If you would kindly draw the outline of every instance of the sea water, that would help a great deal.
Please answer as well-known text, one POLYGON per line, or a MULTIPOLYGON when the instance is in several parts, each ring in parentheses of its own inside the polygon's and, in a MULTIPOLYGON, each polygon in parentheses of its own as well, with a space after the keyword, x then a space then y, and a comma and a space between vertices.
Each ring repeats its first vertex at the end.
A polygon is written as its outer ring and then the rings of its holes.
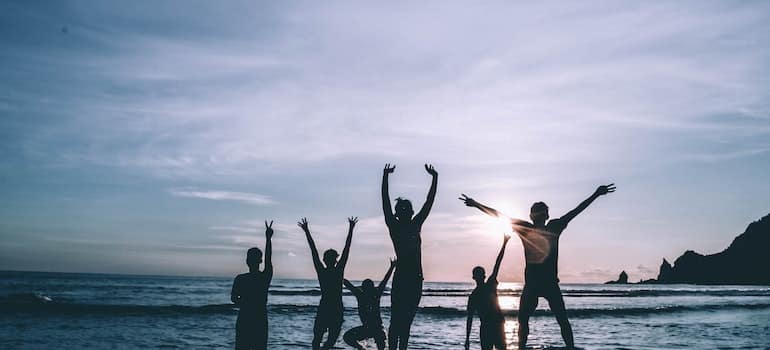
MULTIPOLYGON (((145 276, 25 272, 0 272, 0 349, 50 349, 233 348, 237 310, 229 302, 232 278, 145 276)), ((589 349, 713 349, 717 348, 770 349, 770 286, 622 285, 580 284, 561 284, 578 347, 589 349)), ((410 349, 461 349, 464 342, 467 297, 474 286, 470 283, 428 283, 424 284, 424 294, 411 331, 410 349)), ((269 349, 304 349, 310 346, 313 320, 320 294, 317 281, 273 279, 269 298, 269 349)), ((541 299, 536 313, 530 321, 529 345, 535 349, 563 346, 558 326, 548 308, 547 302, 541 299)), ((501 283, 499 287, 500 303, 506 315, 506 336, 511 350, 517 342, 516 312, 522 285, 517 283, 501 283)), ((346 293, 343 331, 359 325, 354 297, 346 293)), ((388 325, 390 300, 387 291, 382 300, 383 321, 388 325)), ((478 348, 478 320, 476 318, 471 336, 473 348, 478 348)), ((347 348, 340 337, 336 348, 347 348)))

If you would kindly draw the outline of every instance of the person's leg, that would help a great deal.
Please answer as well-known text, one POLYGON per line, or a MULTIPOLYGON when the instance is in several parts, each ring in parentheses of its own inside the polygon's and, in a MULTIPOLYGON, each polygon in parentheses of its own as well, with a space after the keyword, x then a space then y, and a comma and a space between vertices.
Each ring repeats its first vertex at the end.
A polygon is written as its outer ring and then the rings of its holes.
POLYGON ((247 350, 246 338, 248 331, 244 329, 243 321, 240 313, 236 322, 236 327, 235 350, 247 350))
POLYGON ((323 335, 326 331, 326 327, 324 323, 325 323, 321 316, 321 314, 317 314, 314 323, 313 331, 312 348, 314 350, 319 350, 323 335))
POLYGON ((256 325, 252 316, 254 315, 240 313, 238 318, 236 322, 236 342, 235 347, 239 350, 251 350, 254 346, 256 340, 254 332, 256 325))
POLYGON ((489 325, 482 323, 480 327, 480 331, 479 332, 481 349, 484 350, 491 350, 493 346, 493 342, 491 338, 490 329, 489 325))
POLYGON ((267 350, 268 330, 268 322, 266 316, 259 324, 256 329, 255 339, 254 344, 254 349, 261 350, 267 350))
POLYGON ((399 281, 394 279, 393 285, 391 289, 391 300, 390 321, 388 329, 388 349, 397 350, 398 346, 400 334, 400 328, 403 322, 403 305, 404 301, 402 293, 402 287, 399 281))
POLYGON ((340 319, 336 320, 329 326, 328 330, 327 339, 321 349, 329 349, 333 348, 337 341, 339 337, 341 331, 342 321, 341 314, 340 319))
POLYGON ((572 328, 567 317, 565 304, 560 290, 558 286, 555 286, 555 289, 550 292, 546 297, 551 310, 555 315, 561 330, 561 334, 567 348, 570 349, 574 349, 574 342, 572 328))
POLYGON ((409 304, 404 316, 404 322, 401 334, 401 338, 399 341, 399 350, 406 350, 410 336, 411 326, 419 306, 422 294, 422 280, 418 280, 412 287, 408 300, 409 304))
POLYGON ((519 308, 518 319, 519 324, 518 327, 518 343, 520 349, 525 349, 529 332, 529 327, 528 323, 529 319, 536 309, 538 302, 538 296, 534 293, 528 293, 526 290, 521 293, 519 308))
POLYGON ((400 327, 399 332, 399 336, 398 349, 403 350, 407 349, 408 343, 410 337, 411 325, 416 314, 416 309, 406 310, 404 317, 402 319, 403 324, 400 327))
POLYGON ((385 348, 386 340, 386 336, 385 332, 382 327, 383 326, 379 326, 378 328, 373 330, 372 333, 373 336, 378 350, 384 350, 385 348))
POLYGON ((397 304, 392 304, 391 309, 391 314, 390 323, 388 329, 388 349, 398 349, 399 331, 399 327, 402 318, 401 313, 397 304))
POLYGON ((499 323, 499 324, 495 326, 494 333, 495 331, 495 337, 494 346, 499 350, 506 350, 507 347, 505 333, 505 322, 504 320, 499 323))
POLYGON ((353 328, 349 330, 344 333, 343 338, 344 342, 350 346, 356 349, 363 350, 365 349, 359 342, 365 338, 363 333, 364 333, 364 326, 359 326, 353 328))

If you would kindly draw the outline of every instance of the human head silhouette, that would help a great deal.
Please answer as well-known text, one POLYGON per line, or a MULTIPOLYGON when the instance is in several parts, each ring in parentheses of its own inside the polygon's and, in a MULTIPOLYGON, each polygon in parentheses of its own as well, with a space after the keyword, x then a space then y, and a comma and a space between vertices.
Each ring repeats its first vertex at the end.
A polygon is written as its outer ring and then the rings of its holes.
POLYGON ((548 207, 544 202, 536 202, 532 205, 531 210, 530 217, 534 225, 544 225, 549 218, 548 207))
POLYGON ((477 266, 473 268, 472 273, 472 277, 475 281, 479 283, 483 283, 486 276, 485 277, 485 272, 484 268, 480 266, 477 266))
POLYGON ((402 221, 407 220, 411 220, 414 213, 411 202, 408 200, 400 197, 396 198, 395 211, 394 215, 398 220, 402 221))
POLYGON ((337 251, 333 249, 329 249, 324 252, 323 257, 323 261, 327 268, 333 267, 336 266, 337 260, 337 258, 339 255, 337 251))
POLYGON ((375 289, 375 287, 373 281, 370 279, 366 279, 362 281, 362 289, 367 293, 373 292, 375 289))
POLYGON ((247 254, 246 265, 251 269, 258 269, 260 264, 261 264, 262 260, 263 253, 262 252, 259 248, 254 247, 249 249, 248 248, 247 254))

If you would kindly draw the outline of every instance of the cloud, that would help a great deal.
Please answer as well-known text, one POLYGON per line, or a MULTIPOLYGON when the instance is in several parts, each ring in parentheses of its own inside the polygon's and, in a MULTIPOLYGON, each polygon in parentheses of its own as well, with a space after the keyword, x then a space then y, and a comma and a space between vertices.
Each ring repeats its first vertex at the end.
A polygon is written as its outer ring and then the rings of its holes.
POLYGON ((210 230, 219 231, 227 231, 245 233, 252 233, 257 231, 256 227, 234 226, 213 226, 209 227, 210 230))
MULTIPOLYGON (((44 210, 59 195, 111 197, 115 205, 100 206, 103 222, 129 214, 147 233, 152 231, 158 207, 144 196, 129 204, 117 186, 99 186, 108 178, 134 188, 160 188, 175 197, 209 199, 197 208, 205 213, 216 209, 215 200, 262 206, 259 214, 276 219, 276 249, 294 249, 298 260, 307 259, 305 239, 292 223, 301 215, 313 215, 312 228, 320 246, 340 248, 350 208, 362 217, 353 245, 379 265, 393 252, 377 206, 378 167, 388 161, 400 164, 390 186, 410 198, 424 197, 426 178, 420 167, 425 160, 435 163, 441 173, 439 199, 424 231, 426 267, 433 278, 467 278, 468 268, 477 262, 451 258, 470 250, 494 255, 500 240, 494 226, 465 216, 454 197, 463 192, 505 206, 506 196, 514 200, 504 212, 526 216, 533 195, 557 202, 605 177, 661 193, 645 201, 614 199, 610 214, 629 218, 614 226, 676 225, 687 205, 670 205, 696 191, 714 212, 764 206, 770 127, 770 33, 768 3, 702 2, 650 3, 588 1, 562 4, 497 2, 473 5, 426 2, 414 5, 335 2, 322 4, 254 3, 235 10, 219 3, 173 3, 76 3, 37 5, 31 2, 0 3, 0 22, 11 30, 0 31, 0 74, 6 83, 0 86, 0 166, 7 180, 0 187, 5 197, 18 191, 46 191, 36 197, 24 193, 0 215, 32 207, 51 224, 63 221, 44 210), (671 177, 683 173, 670 165, 709 167, 732 161, 733 166, 700 170, 721 180, 708 183, 717 187, 740 174, 747 174, 720 191, 672 181, 671 177), (737 195, 733 202, 715 196, 725 190, 737 195), (737 168, 737 162, 756 161, 748 168, 737 168), (215 190, 224 188, 252 190, 260 193, 215 190)), ((247 222, 249 206, 217 214, 217 222, 208 222, 209 216, 161 212, 178 233, 199 228, 215 242, 240 246, 263 244, 262 221, 247 222)), ((636 266, 631 261, 617 261, 576 279, 615 277, 619 266, 636 266)), ((91 212, 92 202, 67 206, 76 214, 91 212)), ((368 265, 350 267, 365 277, 368 265)), ((105 232, 118 231, 112 222, 102 225, 105 232)), ((613 225, 603 225, 596 231, 610 233, 613 225)), ((700 234, 698 227, 686 227, 690 235, 700 234)))
MULTIPOLYGON (((716 3, 689 12, 688 3, 639 6, 587 2, 570 6, 493 4, 475 7, 429 4, 413 7, 407 17, 394 8, 345 4, 245 8, 243 12, 265 17, 258 21, 239 21, 203 6, 188 8, 185 13, 142 6, 73 7, 62 13, 96 12, 106 19, 91 25, 71 25, 70 35, 50 42, 57 55, 40 54, 38 46, 21 47, 5 62, 8 70, 33 71, 50 66, 55 68, 42 87, 30 79, 4 94, 5 106, 22 106, 21 114, 46 106, 57 109, 57 123, 36 125, 34 131, 17 133, 30 152, 74 165, 91 164, 111 166, 161 177, 210 178, 217 175, 253 174, 266 168, 310 161, 319 162, 342 157, 378 157, 472 164, 485 162, 543 164, 601 161, 618 155, 642 165, 687 153, 684 146, 711 142, 692 136, 706 131, 739 142, 749 125, 740 116, 766 115, 767 79, 767 62, 770 52, 764 39, 766 11, 716 3), (735 115, 728 128, 711 128, 705 117, 715 114, 735 115), (220 14, 209 18, 219 25, 203 29, 195 13, 207 11, 220 14), (69 93, 74 71, 86 90, 77 96, 69 93), (131 15, 148 18, 145 27, 128 20, 131 15), (77 44, 78 50, 69 50, 60 40, 77 44), (640 128, 650 131, 649 137, 638 137, 640 128), (484 143, 472 136, 484 134, 484 143), (61 139, 81 141, 60 144, 61 139)), ((735 155, 756 156, 741 145, 735 155)))
MULTIPOLYGON (((275 203, 270 196, 253 193, 209 190, 210 191, 198 190, 169 189, 168 191, 171 195, 181 197, 206 199, 218 201, 233 201, 256 205, 270 205, 275 203)), ((234 227, 230 227, 231 230, 234 227)))

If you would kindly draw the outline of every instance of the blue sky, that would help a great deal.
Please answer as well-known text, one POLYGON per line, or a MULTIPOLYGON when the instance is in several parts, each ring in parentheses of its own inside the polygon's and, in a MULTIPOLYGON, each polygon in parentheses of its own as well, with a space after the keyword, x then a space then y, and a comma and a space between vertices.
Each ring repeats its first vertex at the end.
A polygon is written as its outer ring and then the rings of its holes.
MULTIPOLYGON (((398 164, 391 183, 391 197, 404 196, 421 205, 430 182, 421 164, 431 161, 440 174, 437 202, 423 232, 423 253, 428 280, 469 280, 473 265, 491 266, 501 240, 501 228, 455 199, 462 192, 523 218, 531 202, 545 200, 555 217, 571 209, 602 183, 615 182, 619 191, 601 199, 573 222, 561 240, 560 271, 562 282, 605 281, 625 269, 633 280, 654 276, 662 258, 674 259, 687 248, 710 254, 724 248, 749 223, 770 211, 770 4, 759 2, 603 2, 521 4, 493 2, 466 4, 439 2, 373 4, 356 2, 114 2, 76 1, 45 3, 6 0, 0 4, 0 244, 0 269, 202 275, 231 275, 243 270, 246 248, 264 244, 262 219, 274 219, 278 228, 274 241, 276 274, 281 277, 314 277, 305 240, 294 222, 307 215, 320 249, 343 247, 347 215, 360 216, 347 275, 357 278, 381 275, 393 253, 380 212, 379 183, 384 163, 398 164)), ((520 244, 511 244, 501 274, 508 281, 521 281, 524 262, 520 244)))

